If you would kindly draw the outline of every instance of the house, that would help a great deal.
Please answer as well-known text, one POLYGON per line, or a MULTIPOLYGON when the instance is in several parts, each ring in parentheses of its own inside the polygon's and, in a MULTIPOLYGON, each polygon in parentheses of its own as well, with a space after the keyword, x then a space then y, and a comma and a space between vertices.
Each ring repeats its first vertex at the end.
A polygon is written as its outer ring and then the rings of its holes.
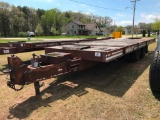
POLYGON ((131 28, 127 27, 123 27, 124 34, 131 34, 132 32, 131 28))
POLYGON ((106 27, 101 27, 100 29, 102 30, 100 31, 104 33, 104 35, 109 35, 110 32, 109 31, 106 27))
POLYGON ((78 21, 73 21, 71 22, 66 25, 67 33, 69 35, 95 35, 100 32, 100 28, 98 27, 97 23, 83 24, 82 22, 78 21))
POLYGON ((98 23, 89 23, 91 24, 86 24, 85 28, 87 31, 87 35, 96 35, 101 31, 97 24, 98 23))
MULTIPOLYGON (((132 27, 123 27, 124 34, 132 34, 132 27)), ((141 29, 137 27, 135 27, 134 30, 134 34, 138 34, 142 33, 143 29, 141 29)))

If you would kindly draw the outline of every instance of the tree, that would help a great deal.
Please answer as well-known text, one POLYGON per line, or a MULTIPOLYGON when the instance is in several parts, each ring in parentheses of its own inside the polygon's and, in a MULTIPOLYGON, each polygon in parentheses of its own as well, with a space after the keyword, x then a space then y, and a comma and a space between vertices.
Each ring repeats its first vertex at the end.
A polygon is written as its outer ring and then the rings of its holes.
POLYGON ((107 27, 106 27, 109 31, 110 33, 114 32, 117 27, 116 25, 112 25, 107 27))
POLYGON ((50 35, 50 31, 52 27, 55 28, 56 31, 60 31, 61 33, 61 29, 63 25, 63 16, 61 12, 59 11, 61 10, 55 9, 50 9, 52 10, 47 10, 43 16, 42 14, 42 23, 44 30, 44 31, 46 35, 50 35))
POLYGON ((147 27, 147 24, 145 23, 140 22, 138 25, 140 29, 145 29, 146 31, 147 27))
POLYGON ((0 12, 1 10, 0 15, 0 30, 1 36, 5 36, 5 37, 9 36, 10 32, 10 23, 9 19, 10 17, 9 13, 10 5, 9 4, 4 2, 0 2, 0 12))
POLYGON ((140 29, 147 30, 151 30, 152 29, 151 25, 153 24, 149 23, 142 23, 141 21, 138 25, 140 29))
POLYGON ((58 30, 57 32, 56 29, 53 27, 51 27, 51 31, 50 31, 53 35, 57 35, 58 34, 58 30))
POLYGON ((122 26, 118 26, 116 30, 118 32, 123 32, 123 27, 122 26))
POLYGON ((41 24, 38 24, 36 27, 35 31, 37 35, 42 35, 43 34, 43 30, 41 24))
POLYGON ((154 23, 153 22, 151 26, 152 28, 152 29, 156 31, 159 30, 160 30, 160 19, 156 19, 154 23))
POLYGON ((135 25, 134 28, 134 33, 138 33, 139 31, 139 27, 135 25))
POLYGON ((38 9, 37 12, 37 19, 39 24, 41 21, 41 16, 45 14, 45 10, 41 9, 38 9))
POLYGON ((10 19, 10 31, 11 29, 10 34, 12 36, 18 36, 18 33, 23 31, 24 21, 25 23, 24 14, 24 13, 19 10, 20 9, 14 6, 11 6, 10 17, 9 21, 10 19))
POLYGON ((66 25, 70 22, 74 20, 78 20, 85 24, 95 22, 101 27, 103 27, 111 31, 114 31, 115 26, 111 26, 112 20, 110 17, 106 16, 104 17, 91 14, 87 14, 80 12, 71 12, 73 11, 62 12, 58 9, 51 9, 46 11, 42 9, 38 9, 30 8, 26 6, 15 6, 4 2, 0 2, 0 35, 8 37, 9 36, 17 36, 19 32, 35 31, 35 30, 39 32, 38 34, 49 35, 54 34, 61 34, 62 32, 66 32, 66 25))

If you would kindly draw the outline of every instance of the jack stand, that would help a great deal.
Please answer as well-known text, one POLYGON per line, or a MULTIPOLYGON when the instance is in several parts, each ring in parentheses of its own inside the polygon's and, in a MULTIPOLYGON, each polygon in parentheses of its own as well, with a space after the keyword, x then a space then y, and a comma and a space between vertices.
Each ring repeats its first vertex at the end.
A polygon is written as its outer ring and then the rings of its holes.
POLYGON ((41 86, 39 81, 37 82, 35 82, 34 85, 36 95, 39 95, 40 93, 40 87, 44 86, 44 83, 41 84, 41 86))

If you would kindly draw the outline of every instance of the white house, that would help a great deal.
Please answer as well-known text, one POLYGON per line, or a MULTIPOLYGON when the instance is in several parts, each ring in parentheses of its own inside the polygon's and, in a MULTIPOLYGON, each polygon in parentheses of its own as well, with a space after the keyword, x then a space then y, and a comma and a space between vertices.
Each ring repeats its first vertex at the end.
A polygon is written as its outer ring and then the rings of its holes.
POLYGON ((97 24, 98 23, 89 23, 91 24, 86 24, 85 28, 87 31, 87 35, 96 35, 101 31, 97 24))
POLYGON ((123 27, 124 34, 131 34, 132 32, 131 28, 123 27))
POLYGON ((82 22, 78 21, 71 21, 73 22, 69 22, 66 26, 68 36, 69 35, 95 35, 100 32, 100 29, 96 23, 84 24, 82 22))

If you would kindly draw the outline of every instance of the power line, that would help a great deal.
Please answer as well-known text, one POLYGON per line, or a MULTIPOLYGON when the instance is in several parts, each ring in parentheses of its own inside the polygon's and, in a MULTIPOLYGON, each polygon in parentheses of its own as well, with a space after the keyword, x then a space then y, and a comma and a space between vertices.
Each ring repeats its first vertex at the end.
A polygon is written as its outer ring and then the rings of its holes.
POLYGON ((138 8, 142 10, 143 8, 143 11, 146 11, 146 8, 145 10, 142 4, 138 4, 139 7, 138 8))
POLYGON ((82 4, 90 6, 99 8, 104 9, 116 11, 127 11, 125 10, 121 10, 110 8, 102 7, 98 6, 85 3, 74 0, 69 0, 71 1, 82 4))
POLYGON ((121 3, 114 0, 111 0, 111 2, 118 4, 122 6, 126 6, 126 5, 121 3))
POLYGON ((143 5, 143 7, 146 7, 146 5, 144 1, 142 0, 141 1, 143 5))

